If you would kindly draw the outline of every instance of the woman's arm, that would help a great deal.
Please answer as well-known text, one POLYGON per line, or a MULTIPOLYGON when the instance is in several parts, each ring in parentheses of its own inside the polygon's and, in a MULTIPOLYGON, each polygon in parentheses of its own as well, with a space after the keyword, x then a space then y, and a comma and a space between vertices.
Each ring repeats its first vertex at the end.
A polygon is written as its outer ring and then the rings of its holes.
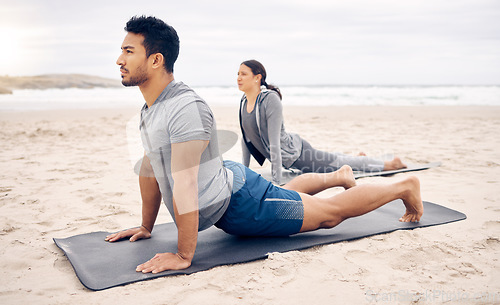
POLYGON ((242 137, 241 141, 242 151, 242 164, 247 167, 249 167, 250 161, 250 152, 248 149, 248 148, 245 143, 245 141, 242 137))
POLYGON ((272 92, 266 96, 263 102, 265 109, 265 115, 267 123, 271 166, 272 178, 273 182, 279 185, 281 184, 282 170, 282 166, 281 145, 280 141, 281 135, 281 130, 283 119, 282 105, 278 95, 272 92))

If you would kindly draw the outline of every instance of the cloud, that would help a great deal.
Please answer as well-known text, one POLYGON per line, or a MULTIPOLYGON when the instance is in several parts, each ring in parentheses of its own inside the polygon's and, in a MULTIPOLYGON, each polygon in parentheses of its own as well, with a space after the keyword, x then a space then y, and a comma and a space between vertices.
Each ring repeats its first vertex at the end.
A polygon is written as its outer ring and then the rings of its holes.
POLYGON ((0 28, 16 28, 24 60, 8 66, 1 62, 2 74, 86 73, 119 78, 115 62, 124 33, 123 26, 130 17, 137 14, 154 15, 172 24, 178 31, 181 41, 181 53, 176 68, 176 78, 198 85, 233 85, 239 62, 251 58, 258 59, 266 65, 270 79, 279 84, 289 84, 444 83, 498 83, 500 72, 492 68, 500 65, 500 2, 491 0, 459 0, 451 2, 442 0, 396 1, 383 0, 321 1, 317 0, 301 1, 292 0, 239 2, 235 1, 190 1, 167 3, 157 0, 140 3, 133 1, 96 1, 72 2, 55 0, 1 3, 0 28))

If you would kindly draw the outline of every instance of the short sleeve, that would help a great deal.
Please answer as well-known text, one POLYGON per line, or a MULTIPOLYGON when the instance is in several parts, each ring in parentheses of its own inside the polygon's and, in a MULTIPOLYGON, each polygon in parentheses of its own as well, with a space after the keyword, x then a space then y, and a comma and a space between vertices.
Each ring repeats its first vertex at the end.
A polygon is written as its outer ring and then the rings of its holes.
POLYGON ((181 103, 177 109, 173 109, 169 115, 168 126, 171 143, 180 143, 195 140, 210 140, 213 121, 213 116, 211 111, 204 101, 194 100, 185 103, 181 103))

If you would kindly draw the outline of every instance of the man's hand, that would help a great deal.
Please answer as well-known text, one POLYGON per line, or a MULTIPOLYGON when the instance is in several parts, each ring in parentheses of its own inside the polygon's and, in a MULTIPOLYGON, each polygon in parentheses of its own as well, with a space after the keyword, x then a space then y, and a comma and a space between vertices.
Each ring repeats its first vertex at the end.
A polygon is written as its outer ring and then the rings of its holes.
POLYGON ((130 237, 129 241, 133 242, 140 239, 147 239, 151 237, 151 234, 145 227, 141 226, 141 227, 125 230, 106 236, 105 241, 112 242, 114 242, 120 240, 124 238, 130 237))
POLYGON ((191 261, 182 257, 180 254, 168 253, 160 253, 155 255, 152 259, 136 267, 137 272, 147 273, 152 272, 153 274, 161 272, 167 270, 179 270, 188 268, 191 264, 191 261))

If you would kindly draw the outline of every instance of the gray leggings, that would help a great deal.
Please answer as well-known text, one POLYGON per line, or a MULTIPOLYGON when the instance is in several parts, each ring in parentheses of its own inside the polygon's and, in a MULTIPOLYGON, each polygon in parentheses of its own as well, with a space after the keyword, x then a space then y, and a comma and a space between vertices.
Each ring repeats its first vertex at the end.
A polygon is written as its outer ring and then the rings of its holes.
POLYGON ((335 171, 344 165, 349 165, 355 171, 360 171, 371 172, 382 171, 384 167, 384 161, 364 156, 352 156, 339 153, 331 153, 318 150, 314 148, 306 141, 302 139, 303 146, 301 154, 297 160, 293 163, 291 167, 300 170, 304 173, 312 172, 323 173, 335 171))

